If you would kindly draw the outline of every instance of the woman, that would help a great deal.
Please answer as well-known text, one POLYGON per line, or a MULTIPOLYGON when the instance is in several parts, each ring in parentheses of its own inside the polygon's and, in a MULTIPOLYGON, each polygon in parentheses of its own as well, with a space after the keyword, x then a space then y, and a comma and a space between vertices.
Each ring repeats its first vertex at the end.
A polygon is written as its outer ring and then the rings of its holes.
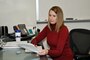
POLYGON ((38 34, 39 35, 34 38, 36 39, 33 39, 31 43, 35 44, 36 45, 46 37, 47 37, 47 42, 50 47, 49 51, 48 49, 44 49, 37 54, 42 55, 48 55, 54 60, 73 60, 73 54, 70 47, 69 38, 69 33, 68 28, 64 25, 63 12, 61 8, 57 6, 53 6, 49 11, 48 16, 48 25, 46 25, 44 29, 38 34))

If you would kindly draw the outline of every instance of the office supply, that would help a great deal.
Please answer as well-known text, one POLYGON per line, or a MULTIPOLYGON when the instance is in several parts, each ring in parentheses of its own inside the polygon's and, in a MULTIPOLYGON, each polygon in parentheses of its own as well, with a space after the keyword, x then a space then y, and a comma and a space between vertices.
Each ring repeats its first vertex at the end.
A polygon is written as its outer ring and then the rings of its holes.
POLYGON ((30 35, 34 33, 33 32, 32 29, 30 29, 28 30, 30 35))
POLYGON ((16 30, 20 30, 21 32, 21 41, 31 40, 33 36, 34 38, 35 34, 28 35, 30 34, 29 33, 27 29, 25 24, 19 24, 15 26, 13 26, 14 32, 14 33, 9 35, 10 38, 15 40, 15 32, 16 30))
POLYGON ((20 42, 21 40, 21 31, 20 30, 16 30, 15 33, 15 38, 16 42, 20 42))
POLYGON ((26 52, 29 51, 37 53, 41 50, 41 47, 37 47, 30 43, 21 43, 17 45, 20 47, 26 49, 26 52))
MULTIPOLYGON (((42 51, 42 46, 37 46, 36 48, 40 51, 41 49, 42 51)), ((25 49, 25 50, 26 53, 33 52, 27 49, 25 49)))
POLYGON ((22 41, 18 43, 15 41, 11 42, 7 42, 3 47, 4 48, 21 48, 17 46, 19 45, 17 44, 22 43, 27 43, 27 41, 22 41))

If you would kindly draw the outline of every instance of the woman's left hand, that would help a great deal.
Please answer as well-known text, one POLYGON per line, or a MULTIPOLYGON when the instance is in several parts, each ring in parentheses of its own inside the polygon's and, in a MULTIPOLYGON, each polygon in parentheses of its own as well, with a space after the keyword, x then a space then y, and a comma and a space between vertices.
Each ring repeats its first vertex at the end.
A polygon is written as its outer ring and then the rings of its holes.
POLYGON ((39 55, 47 55, 48 54, 48 50, 46 49, 41 50, 38 54, 39 55))

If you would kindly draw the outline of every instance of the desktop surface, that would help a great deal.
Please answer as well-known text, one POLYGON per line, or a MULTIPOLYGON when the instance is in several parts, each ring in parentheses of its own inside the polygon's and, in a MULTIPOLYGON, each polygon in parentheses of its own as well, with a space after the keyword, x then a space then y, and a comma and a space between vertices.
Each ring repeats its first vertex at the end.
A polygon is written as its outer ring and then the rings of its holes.
POLYGON ((25 52, 24 49, 18 48, 5 48, 2 50, 0 50, 0 60, 47 60, 49 59, 45 56, 39 56, 35 53, 29 52, 25 52))

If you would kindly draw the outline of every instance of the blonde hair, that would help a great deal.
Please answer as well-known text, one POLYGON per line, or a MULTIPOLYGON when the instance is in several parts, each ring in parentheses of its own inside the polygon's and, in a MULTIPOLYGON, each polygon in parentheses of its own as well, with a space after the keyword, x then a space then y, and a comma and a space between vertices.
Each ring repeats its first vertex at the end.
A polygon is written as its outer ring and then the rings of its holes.
MULTIPOLYGON (((57 6, 54 6, 49 10, 48 15, 50 15, 49 14, 51 10, 55 12, 57 16, 57 21, 56 25, 55 30, 56 31, 58 32, 60 28, 63 24, 64 19, 63 14, 63 12, 61 8, 57 6)), ((48 22, 48 26, 51 31, 50 22, 48 22)), ((48 20, 49 20, 49 16, 48 16, 48 20)))

